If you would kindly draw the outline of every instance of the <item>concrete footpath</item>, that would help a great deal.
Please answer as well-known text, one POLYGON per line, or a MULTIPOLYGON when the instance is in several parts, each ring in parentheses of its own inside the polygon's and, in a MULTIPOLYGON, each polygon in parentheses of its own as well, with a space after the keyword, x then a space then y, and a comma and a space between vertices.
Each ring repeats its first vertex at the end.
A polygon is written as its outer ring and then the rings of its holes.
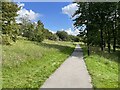
POLYGON ((90 75, 88 73, 85 63, 83 59, 83 54, 82 50, 79 45, 76 45, 76 47, 74 51, 70 57, 54 72, 45 82, 41 87, 42 88, 92 88, 91 79, 90 75))

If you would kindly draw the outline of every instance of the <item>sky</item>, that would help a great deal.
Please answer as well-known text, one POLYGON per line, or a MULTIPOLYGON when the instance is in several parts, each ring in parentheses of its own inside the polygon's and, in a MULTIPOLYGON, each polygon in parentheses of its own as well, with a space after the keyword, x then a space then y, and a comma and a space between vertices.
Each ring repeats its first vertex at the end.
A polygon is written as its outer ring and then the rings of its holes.
POLYGON ((74 4, 70 2, 21 2, 17 3, 19 7, 20 6, 21 6, 21 10, 19 12, 18 10, 19 17, 18 15, 17 20, 19 23, 19 18, 23 16, 25 16, 25 14, 27 14, 29 18, 32 22, 38 22, 36 21, 41 20, 44 25, 44 27, 51 31, 51 32, 55 33, 57 31, 63 30, 67 32, 68 34, 75 35, 79 34, 79 30, 77 29, 74 30, 73 26, 73 22, 71 18, 71 17, 77 9, 78 9, 77 4, 74 4))

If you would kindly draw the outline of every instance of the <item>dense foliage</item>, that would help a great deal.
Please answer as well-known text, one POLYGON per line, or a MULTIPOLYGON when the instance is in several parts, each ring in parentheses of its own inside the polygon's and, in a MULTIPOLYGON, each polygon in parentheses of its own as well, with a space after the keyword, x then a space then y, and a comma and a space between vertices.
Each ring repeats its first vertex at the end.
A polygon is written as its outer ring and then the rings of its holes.
POLYGON ((68 41, 79 42, 80 41, 80 37, 72 35, 68 35, 68 33, 64 31, 57 31, 56 34, 59 38, 59 40, 64 41, 68 41))
POLYGON ((17 11, 21 9, 19 8, 18 7, 15 3, 11 2, 2 2, 2 19, 1 17, 2 21, 2 30, 3 44, 10 44, 9 41, 10 39, 14 41, 15 42, 16 41, 16 37, 17 31, 18 26, 15 21, 15 17, 17 16, 17 11))
POLYGON ((63 31, 57 31, 56 35, 58 35, 59 39, 63 41, 68 41, 68 36, 67 32, 63 31))
POLYGON ((78 8, 78 9, 73 16, 74 18, 77 14, 77 18, 74 19, 74 26, 79 29, 80 29, 80 35, 77 35, 81 37, 82 37, 84 42, 87 43, 88 49, 88 55, 89 53, 89 47, 92 45, 96 46, 100 46, 102 51, 103 51, 106 46, 108 47, 108 52, 110 52, 111 48, 112 45, 113 47, 113 51, 115 51, 117 46, 118 48, 120 45, 120 27, 120 12, 119 14, 120 8, 120 2, 77 2, 78 8), (87 28, 84 31, 82 28, 83 25, 86 25, 87 28))

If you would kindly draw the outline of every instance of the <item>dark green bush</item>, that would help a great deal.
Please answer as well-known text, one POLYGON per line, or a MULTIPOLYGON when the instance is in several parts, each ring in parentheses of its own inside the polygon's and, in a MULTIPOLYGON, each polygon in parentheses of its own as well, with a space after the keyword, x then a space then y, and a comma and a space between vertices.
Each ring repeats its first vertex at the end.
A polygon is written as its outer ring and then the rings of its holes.
POLYGON ((48 39, 50 40, 54 40, 54 41, 58 40, 58 38, 56 34, 53 34, 49 36, 48 39))
POLYGON ((35 41, 40 42, 42 42, 44 40, 44 36, 41 34, 42 35, 38 34, 35 36, 35 41))
POLYGON ((1 44, 6 45, 10 45, 10 37, 7 35, 3 35, 2 33, 2 39, 1 37, 2 41, 1 39, 2 42, 0 42, 1 44))
POLYGON ((73 41, 75 42, 79 42, 80 40, 80 38, 76 36, 77 37, 74 37, 73 41))

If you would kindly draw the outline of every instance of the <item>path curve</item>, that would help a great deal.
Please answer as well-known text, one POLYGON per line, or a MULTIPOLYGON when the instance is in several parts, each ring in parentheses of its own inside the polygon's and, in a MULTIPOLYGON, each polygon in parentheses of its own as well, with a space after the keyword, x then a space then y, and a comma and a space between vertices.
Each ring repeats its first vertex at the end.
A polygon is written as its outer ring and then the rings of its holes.
POLYGON ((74 51, 70 57, 54 72, 45 82, 41 87, 42 88, 92 88, 91 79, 91 78, 87 70, 85 63, 83 59, 83 54, 82 50, 79 45, 76 45, 76 47, 74 51))

